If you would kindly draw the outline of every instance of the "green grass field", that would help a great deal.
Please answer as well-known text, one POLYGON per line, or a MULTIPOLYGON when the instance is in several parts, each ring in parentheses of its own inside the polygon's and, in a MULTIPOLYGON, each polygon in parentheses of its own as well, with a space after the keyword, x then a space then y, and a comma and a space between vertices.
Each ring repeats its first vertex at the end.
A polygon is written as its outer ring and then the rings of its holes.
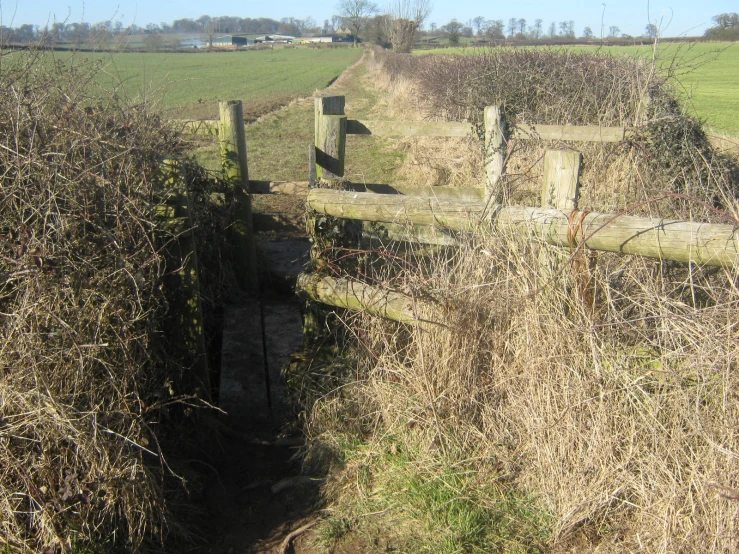
MULTIPOLYGON (((739 43, 697 43, 692 45, 662 44, 658 51, 658 62, 661 67, 667 67, 675 61, 676 69, 674 79, 683 97, 686 109, 692 114, 706 121, 707 128, 717 133, 739 136, 739 43)), ((639 56, 651 59, 652 51, 650 47, 595 47, 583 46, 567 48, 585 51, 603 51, 617 55, 639 56)), ((432 51, 433 53, 472 54, 480 51, 477 49, 447 48, 432 51)), ((429 51, 418 51, 419 54, 427 55, 429 51)))
MULTIPOLYGON (((244 102, 245 118, 253 119, 288 103, 295 98, 312 94, 317 89, 322 89, 360 58, 363 50, 349 48, 329 49, 287 48, 283 49, 201 53, 126 53, 74 54, 76 59, 101 59, 105 67, 99 78, 101 84, 107 88, 121 84, 129 98, 151 98, 161 102, 161 107, 172 117, 217 118, 217 100, 239 99, 244 102)), ((60 58, 66 54, 55 54, 60 58)))

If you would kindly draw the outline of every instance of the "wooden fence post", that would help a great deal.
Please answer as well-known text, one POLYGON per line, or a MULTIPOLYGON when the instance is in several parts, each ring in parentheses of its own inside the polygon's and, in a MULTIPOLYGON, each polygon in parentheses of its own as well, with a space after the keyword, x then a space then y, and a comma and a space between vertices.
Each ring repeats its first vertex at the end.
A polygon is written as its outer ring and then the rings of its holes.
POLYGON ((345 115, 345 96, 337 95, 331 95, 327 96, 320 96, 315 98, 314 107, 315 115, 315 119, 314 123, 315 127, 315 136, 318 136, 318 122, 321 116, 326 115, 345 115))
MULTIPOLYGON (((582 156, 579 152, 563 150, 549 150, 545 152, 544 163, 544 171, 541 195, 541 208, 561 210, 569 215, 572 210, 577 208, 579 193, 579 179, 582 156)), ((544 246, 540 256, 541 276, 545 282, 552 278, 556 273, 560 265, 568 256, 559 251, 549 252, 550 248, 544 246)))
POLYGON ((487 106, 484 111, 485 139, 485 159, 484 157, 486 179, 485 186, 485 200, 486 204, 502 203, 504 199, 502 178, 504 171, 506 148, 504 133, 504 118, 502 106, 487 106))
POLYGON ((580 152, 561 150, 549 150, 545 153, 544 162, 544 172, 541 196, 541 207, 546 208, 567 211, 577 208, 579 193, 579 178, 582 156, 580 152))
POLYGON ((344 113, 345 97, 341 96, 323 96, 315 99, 315 122, 316 174, 318 180, 343 180, 345 163, 346 127, 346 117, 344 113))
POLYGON ((211 401, 207 351, 205 343, 202 309, 199 287, 198 262, 189 201, 181 165, 175 160, 164 160, 161 167, 167 191, 167 203, 159 208, 163 228, 167 230, 171 237, 165 251, 166 261, 170 267, 165 278, 165 284, 170 311, 170 339, 180 357, 180 363, 190 370, 194 387, 206 401, 211 401))
POLYGON ((242 290, 256 294, 259 290, 259 279, 255 240, 254 236, 248 171, 247 154, 242 101, 223 101, 219 103, 220 118, 218 127, 223 177, 230 186, 233 217, 231 224, 231 235, 234 247, 234 267, 242 290))

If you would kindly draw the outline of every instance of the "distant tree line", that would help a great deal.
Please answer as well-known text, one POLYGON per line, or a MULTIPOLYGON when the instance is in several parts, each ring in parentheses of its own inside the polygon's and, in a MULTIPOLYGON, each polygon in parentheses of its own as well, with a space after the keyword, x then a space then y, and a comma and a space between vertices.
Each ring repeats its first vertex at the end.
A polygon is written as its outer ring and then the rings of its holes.
MULTIPOLYGON (((0 41, 16 43, 69 43, 79 46, 105 47, 124 40, 132 34, 145 34, 144 44, 156 50, 164 46, 178 46, 178 39, 165 37, 174 34, 197 34, 213 36, 219 34, 284 34, 296 36, 345 33, 364 40, 400 51, 409 51, 419 36, 445 39, 452 45, 459 44, 463 40, 571 40, 577 38, 574 20, 551 22, 545 27, 543 19, 510 18, 507 23, 502 20, 477 16, 463 23, 454 19, 440 26, 432 22, 426 30, 421 29, 431 10, 429 0, 395 0, 382 14, 377 4, 367 0, 340 0, 336 7, 338 13, 319 25, 311 16, 304 19, 288 17, 278 20, 267 18, 244 18, 232 16, 215 17, 204 15, 196 19, 188 18, 177 19, 172 22, 150 23, 142 27, 133 24, 126 27, 119 21, 107 21, 94 24, 73 22, 54 23, 43 27, 27 24, 13 28, 0 26, 0 41)), ((723 13, 713 17, 714 26, 705 31, 705 38, 716 40, 739 40, 739 13, 723 13)), ((606 38, 632 38, 612 25, 595 34, 591 27, 584 27, 579 38, 585 39, 606 38)), ((659 33, 658 27, 650 22, 645 28, 642 37, 655 38, 659 33)))
POLYGON ((304 19, 288 17, 277 20, 266 18, 244 18, 232 16, 215 17, 204 15, 196 19, 186 18, 178 19, 171 22, 150 23, 143 27, 133 24, 125 28, 121 22, 106 21, 94 24, 86 23, 55 23, 49 27, 26 24, 13 28, 0 26, 0 43, 26 43, 43 42, 47 44, 66 43, 81 47, 104 47, 116 42, 123 43, 129 35, 145 34, 144 44, 151 49, 158 49, 166 46, 175 47, 180 43, 175 37, 167 38, 169 34, 197 34, 209 36, 224 34, 283 34, 295 36, 329 35, 339 33, 354 35, 356 44, 360 36, 365 40, 385 46, 391 46, 398 51, 410 51, 415 39, 431 9, 430 0, 392 0, 383 14, 371 0, 341 0, 336 7, 338 13, 320 25, 311 16, 304 19))
MULTIPOLYGON (((326 26, 329 33, 334 30, 329 21, 325 22, 324 28, 318 26, 313 18, 299 19, 288 16, 278 21, 270 18, 244 18, 228 16, 214 17, 204 15, 196 19, 184 18, 172 22, 150 23, 142 27, 135 24, 124 27, 121 21, 108 21, 92 24, 86 22, 58 23, 43 27, 29 24, 24 24, 14 28, 2 26, 0 30, 2 41, 16 43, 48 42, 55 43, 62 42, 88 46, 92 45, 100 46, 133 34, 158 35, 165 35, 178 33, 185 34, 189 33, 206 35, 217 34, 262 34, 279 33, 300 36, 305 33, 320 33, 326 26)), ((165 38, 150 42, 164 42, 165 38)))
MULTIPOLYGON (((500 19, 489 19, 479 16, 464 23, 454 19, 439 28, 434 22, 425 34, 446 38, 450 44, 458 44, 462 38, 484 40, 561 40, 565 39, 570 40, 578 38, 575 29, 575 22, 571 20, 550 23, 545 29, 543 19, 535 19, 531 24, 524 18, 510 18, 507 23, 500 19)), ((618 26, 611 26, 602 29, 602 38, 631 38, 631 36, 621 32, 618 26)), ((654 24, 648 24, 642 36, 652 38, 657 37, 658 29, 654 24)), ((592 39, 597 38, 591 27, 586 26, 580 35, 581 39, 592 39)))

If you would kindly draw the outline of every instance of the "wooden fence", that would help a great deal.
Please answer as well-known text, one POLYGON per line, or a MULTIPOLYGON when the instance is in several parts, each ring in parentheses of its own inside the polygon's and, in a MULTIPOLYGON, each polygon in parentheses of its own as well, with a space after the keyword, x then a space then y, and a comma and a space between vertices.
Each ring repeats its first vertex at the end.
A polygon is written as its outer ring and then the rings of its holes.
MULTIPOLYGON (((629 254, 679 262, 732 267, 739 265, 739 230, 737 226, 593 212, 578 209, 579 177, 582 158, 581 153, 565 150, 546 151, 540 207, 501 205, 499 181, 505 170, 506 141, 528 139, 615 142, 625 139, 625 128, 528 125, 514 127, 506 137, 502 109, 488 106, 485 110, 485 186, 466 189, 457 188, 367 185, 363 187, 349 184, 347 190, 312 188, 307 194, 307 208, 312 213, 363 222, 365 236, 377 235, 376 224, 382 224, 382 238, 448 246, 460 244, 459 235, 485 230, 504 233, 519 232, 555 246, 629 254)), ((343 180, 347 134, 368 134, 386 136, 466 136, 474 131, 467 123, 362 121, 346 119, 343 96, 316 98, 315 115, 315 144, 316 176, 325 181, 343 180)), ((430 308, 416 299, 353 280, 319 276, 303 273, 298 280, 298 288, 310 299, 337 307, 364 311, 398 321, 428 324, 430 308)))
MULTIPOLYGON (((475 135, 475 126, 465 122, 408 122, 347 119, 345 112, 345 100, 343 96, 323 96, 315 99, 315 144, 316 178, 326 180, 343 180, 346 154, 346 138, 348 134, 404 137, 408 136, 451 137, 462 137, 475 135)), ((618 142, 624 139, 626 130, 622 127, 610 127, 558 125, 519 125, 508 128, 505 121, 502 106, 488 106, 484 112, 485 158, 485 183, 479 187, 483 190, 472 194, 481 195, 487 201, 502 201, 499 181, 504 172, 507 140, 544 140, 604 142, 618 142)))
MULTIPOLYGON (((347 119, 344 96, 323 96, 315 99, 315 140, 310 149, 311 173, 308 181, 288 182, 249 181, 243 120, 238 113, 239 102, 222 103, 220 122, 183 122, 194 131, 219 135, 224 174, 232 185, 234 202, 241 207, 235 211, 235 239, 241 252, 239 273, 244 289, 253 290, 257 282, 255 250, 251 227, 250 194, 306 194, 309 212, 362 222, 364 237, 455 247, 460 243, 460 236, 484 229, 493 232, 521 232, 551 245, 635 255, 687 263, 733 267, 739 266, 739 230, 737 226, 593 212, 578 209, 581 153, 567 150, 546 151, 540 205, 535 207, 502 205, 500 181, 505 172, 505 156, 509 140, 531 140, 619 142, 627 135, 623 127, 592 127, 537 125, 506 126, 501 107, 489 106, 484 111, 485 181, 470 188, 350 183, 345 181, 346 135, 461 137, 475 133, 472 124, 460 122, 401 122, 347 119), (316 181, 341 181, 344 190, 312 188, 316 181)), ((427 323, 427 319, 418 315, 430 308, 407 296, 351 280, 320 277, 303 272, 298 279, 298 288, 312 300, 339 307, 364 310, 389 319, 427 323)))

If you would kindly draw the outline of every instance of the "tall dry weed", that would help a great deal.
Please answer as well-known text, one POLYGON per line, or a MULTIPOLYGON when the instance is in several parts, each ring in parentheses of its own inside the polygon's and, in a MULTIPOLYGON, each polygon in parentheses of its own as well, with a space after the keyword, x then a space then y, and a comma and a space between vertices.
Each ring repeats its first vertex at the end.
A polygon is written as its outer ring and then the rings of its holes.
MULTIPOLYGON (((568 264, 555 282, 546 281, 538 264, 539 252, 553 249, 518 237, 482 236, 453 256, 432 260, 424 271, 377 277, 388 288, 405 291, 425 302, 435 302, 437 326, 411 329, 368 317, 355 317, 349 322, 361 353, 355 378, 315 403, 309 424, 311 437, 357 456, 350 440, 359 441, 371 474, 372 460, 399 453, 387 443, 408 445, 408 462, 432 475, 440 466, 461 464, 467 474, 476 476, 459 495, 492 500, 474 487, 490 486, 517 491, 551 518, 551 536, 544 549, 557 551, 642 552, 703 552, 708 544, 714 552, 731 552, 736 549, 739 438, 736 433, 739 348, 736 320, 739 304, 736 270, 687 268, 631 257, 600 254, 594 274, 595 310, 583 304, 577 292, 577 277, 568 264)), ((387 494, 387 475, 378 469, 363 493, 370 499, 387 494)), ((333 494, 343 503, 356 468, 350 463, 333 485, 333 494)), ((541 528, 518 537, 520 545, 539 545, 541 528)), ((392 518, 402 518, 389 501, 366 510, 388 509, 392 518)), ((363 513, 350 501, 358 518, 363 513)))

